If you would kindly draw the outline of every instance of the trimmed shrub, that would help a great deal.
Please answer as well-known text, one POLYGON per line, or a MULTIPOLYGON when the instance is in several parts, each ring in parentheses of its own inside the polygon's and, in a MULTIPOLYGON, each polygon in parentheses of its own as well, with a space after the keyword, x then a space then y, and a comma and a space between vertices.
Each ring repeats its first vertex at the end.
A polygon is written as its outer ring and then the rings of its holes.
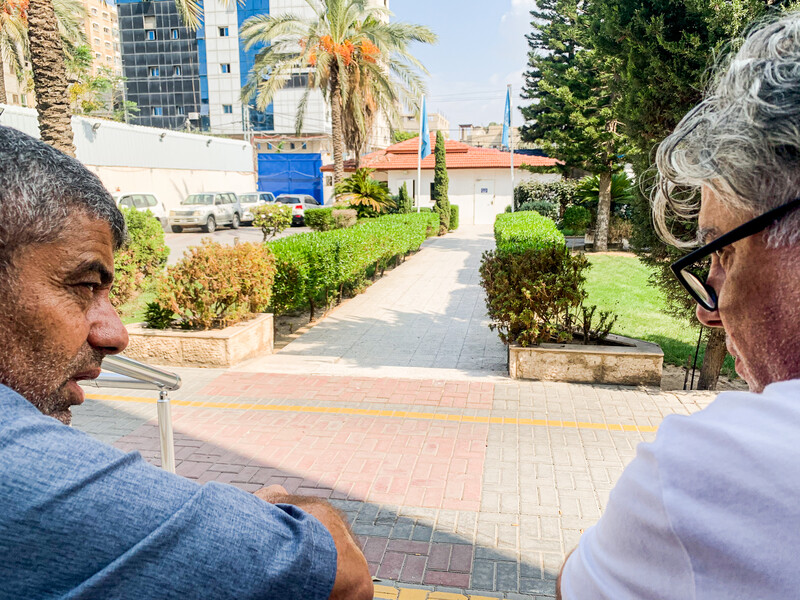
POLYGON ((569 230, 578 233, 583 233, 589 226, 592 220, 592 216, 589 210, 583 206, 571 206, 565 210, 562 221, 562 226, 565 230, 569 230))
POLYGON ((559 217, 559 211, 557 203, 546 201, 527 201, 519 206, 518 212, 531 211, 536 211, 541 215, 556 221, 559 217))
POLYGON ((352 227, 357 223, 357 211, 353 209, 335 209, 332 213, 332 218, 334 226, 333 229, 340 229, 352 227))
POLYGON ((254 216, 253 225, 261 228, 263 236, 263 241, 267 241, 286 229, 292 225, 292 210, 290 206, 282 204, 272 203, 267 203, 258 206, 251 211, 254 216))
POLYGON ((397 212, 401 214, 410 214, 413 210, 413 200, 410 195, 407 188, 407 184, 404 182, 399 191, 396 202, 397 212))
POLYGON ((306 226, 316 231, 327 231, 334 229, 333 216, 333 207, 325 207, 327 208, 307 209, 304 214, 304 221, 306 226))
POLYGON ((454 231, 454 230, 458 229, 459 225, 459 206, 450 204, 450 208, 451 212, 450 221, 450 229, 454 231))
POLYGON ((133 208, 122 209, 128 229, 128 243, 115 253, 115 280, 110 292, 110 299, 114 306, 122 305, 141 289, 145 279, 159 272, 166 263, 170 251, 166 245, 162 226, 149 210, 141 212, 133 208))
POLYGON ((360 289, 370 274, 374 276, 383 271, 391 261, 419 248, 425 239, 438 231, 438 214, 414 214, 389 215, 359 222, 355 227, 290 236, 268 244, 275 256, 276 272, 271 305, 275 313, 309 309, 313 318, 316 308, 330 305, 345 294, 360 289))
POLYGON ((544 183, 535 181, 525 181, 515 187, 514 194, 514 205, 519 211, 519 207, 526 202, 535 202, 542 201, 555 203, 558 207, 559 213, 559 217, 562 216, 566 208, 574 203, 576 198, 576 187, 577 183, 573 180, 563 180, 561 181, 544 183))
POLYGON ((566 241, 562 233, 558 230, 554 221, 532 211, 498 215, 494 227, 495 240, 498 251, 503 252, 521 252, 528 249, 538 249, 553 246, 566 246, 566 241))
POLYGON ((177 326, 186 329, 206 329, 226 327, 265 310, 269 304, 275 271, 275 259, 266 245, 245 243, 234 246, 223 245, 204 239, 202 246, 189 248, 181 261, 176 265, 169 267, 159 280, 155 302, 157 306, 148 308, 148 316, 154 316, 150 326, 163 326, 165 322, 164 314, 169 310, 177 316, 177 326))

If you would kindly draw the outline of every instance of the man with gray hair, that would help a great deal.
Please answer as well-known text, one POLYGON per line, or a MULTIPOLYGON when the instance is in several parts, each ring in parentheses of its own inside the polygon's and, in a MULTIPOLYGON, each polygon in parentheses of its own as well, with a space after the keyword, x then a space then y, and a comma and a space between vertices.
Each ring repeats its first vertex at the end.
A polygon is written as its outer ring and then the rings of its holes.
POLYGON ((706 327, 725 327, 728 349, 735 359, 737 372, 748 382, 751 393, 722 393, 708 408, 691 416, 667 416, 653 443, 642 444, 612 492, 605 512, 596 526, 588 530, 562 568, 558 591, 564 600, 656 598, 785 599, 800 595, 800 501, 800 277, 800 112, 800 12, 758 25, 719 74, 704 100, 688 114, 657 150, 659 181, 653 196, 654 217, 662 236, 681 246, 669 230, 672 222, 698 217, 700 247, 673 265, 673 271, 697 304, 697 316, 706 327))
POLYGON ((113 253, 127 238, 124 219, 100 181, 77 161, 20 132, 0 126, 0 508, 0 599, 47 598, 223 598, 372 600, 373 587, 367 564, 342 515, 325 501, 288 495, 279 485, 251 494, 213 481, 202 486, 147 464, 138 453, 125 453, 68 427, 71 407, 84 402, 79 381, 98 377, 103 357, 123 351, 129 338, 108 297, 114 274, 113 253))

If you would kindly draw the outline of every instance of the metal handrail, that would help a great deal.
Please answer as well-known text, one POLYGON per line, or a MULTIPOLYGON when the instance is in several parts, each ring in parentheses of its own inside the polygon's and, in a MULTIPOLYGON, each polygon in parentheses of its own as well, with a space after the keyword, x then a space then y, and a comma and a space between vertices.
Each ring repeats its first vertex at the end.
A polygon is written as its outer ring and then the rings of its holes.
POLYGON ((179 375, 123 356, 105 356, 102 365, 103 369, 110 372, 102 372, 97 379, 81 382, 85 385, 101 388, 151 390, 160 392, 157 404, 161 452, 161 460, 162 468, 175 474, 174 442, 169 391, 174 391, 180 388, 182 383, 179 375))

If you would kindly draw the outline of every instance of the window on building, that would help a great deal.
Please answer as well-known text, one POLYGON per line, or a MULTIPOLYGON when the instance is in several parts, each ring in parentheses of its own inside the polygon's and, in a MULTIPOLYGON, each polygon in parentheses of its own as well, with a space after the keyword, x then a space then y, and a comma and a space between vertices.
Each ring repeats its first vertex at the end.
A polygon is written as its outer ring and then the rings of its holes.
POLYGON ((224 115, 225 114, 231 114, 233 113, 233 109, 232 105, 228 104, 223 104, 222 106, 224 115))
POLYGON ((101 41, 100 38, 95 37, 93 40, 96 45, 99 45, 101 41))
POLYGON ((92 24, 92 28, 99 31, 100 27, 98 23, 94 22, 92 24))
POLYGON ((91 14, 93 15, 97 15, 98 12, 96 8, 92 8, 91 10, 91 14))
POLYGON ((305 143, 302 143, 302 148, 303 150, 307 150, 307 143, 303 142, 305 143))
POLYGON ((112 46, 110 42, 106 41, 105 43, 105 47, 108 49, 111 49, 112 46))
POLYGON ((28 105, 28 99, 27 94, 22 94, 21 97, 21 104, 24 108, 25 107, 28 105))
POLYGON ((177 40, 178 38, 179 40, 179 30, 177 29, 171 29, 171 39, 177 40))
POLYGON ((290 89, 299 88, 303 88, 308 87, 308 74, 293 74, 288 76, 284 87, 290 89))
POLYGON ((229 35, 229 28, 227 27, 219 27, 219 36, 222 37, 228 37, 229 35))
POLYGON ((153 107, 153 116, 163 116, 163 107, 153 107))
POLYGON ((155 29, 156 27, 156 17, 154 16, 144 16, 144 28, 147 29, 155 29))
MULTIPOLYGON (((104 19, 108 19, 109 17, 109 13, 103 11, 102 16, 104 19)), ((92 13, 95 14, 97 13, 92 13)))
POLYGON ((101 57, 101 53, 97 52, 95 54, 95 58, 98 59, 102 58, 101 57))
POLYGON ((156 40, 156 34, 155 30, 147 30, 146 33, 146 39, 150 41, 156 40))
POLYGON ((112 63, 113 59, 111 56, 107 55, 106 56, 106 62, 112 63))
POLYGON ((230 64, 228 63, 222 63, 220 65, 221 71, 224 75, 231 72, 230 64))
POLYGON ((268 143, 267 146, 268 150, 272 150, 273 149, 273 145, 270 143, 268 143))
POLYGON ((158 66, 152 66, 148 68, 148 72, 150 77, 155 77, 159 76, 160 71, 158 66))
POLYGON ((296 149, 296 145, 293 141, 291 144, 290 142, 290 149, 292 150, 296 149))
POLYGON ((176 106, 176 114, 180 115, 184 115, 185 113, 185 108, 182 106, 176 106))
POLYGON ((257 146, 257 150, 261 150, 261 145, 262 144, 258 143, 255 145, 257 146))
POLYGON ((19 104, 19 96, 16 94, 12 94, 12 100, 13 104, 19 104))
POLYGON ((182 69, 180 65, 176 65, 174 66, 173 67, 173 76, 181 76, 182 72, 182 69))
POLYGON ((110 28, 104 26, 103 31, 105 34, 109 34, 111 33, 110 28))

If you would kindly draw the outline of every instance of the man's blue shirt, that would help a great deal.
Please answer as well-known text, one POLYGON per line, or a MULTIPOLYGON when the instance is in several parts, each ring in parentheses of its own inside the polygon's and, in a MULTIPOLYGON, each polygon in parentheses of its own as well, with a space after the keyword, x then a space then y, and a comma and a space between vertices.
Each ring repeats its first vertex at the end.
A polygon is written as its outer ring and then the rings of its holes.
POLYGON ((22 397, 0 384, 0 599, 97 599, 134 598, 327 599, 336 575, 336 550, 329 532, 319 521, 293 506, 270 504, 232 486, 210 482, 202 486, 147 464, 137 452, 125 453, 43 415, 22 397))

